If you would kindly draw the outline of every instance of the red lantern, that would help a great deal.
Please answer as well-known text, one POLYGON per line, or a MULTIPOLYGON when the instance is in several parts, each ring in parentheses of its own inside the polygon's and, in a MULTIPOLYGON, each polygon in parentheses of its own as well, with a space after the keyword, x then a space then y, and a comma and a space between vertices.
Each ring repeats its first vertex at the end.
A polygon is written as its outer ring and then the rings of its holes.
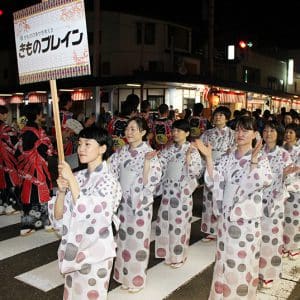
POLYGON ((208 99, 212 107, 214 107, 218 106, 220 98, 219 97, 217 94, 211 93, 208 97, 208 99))

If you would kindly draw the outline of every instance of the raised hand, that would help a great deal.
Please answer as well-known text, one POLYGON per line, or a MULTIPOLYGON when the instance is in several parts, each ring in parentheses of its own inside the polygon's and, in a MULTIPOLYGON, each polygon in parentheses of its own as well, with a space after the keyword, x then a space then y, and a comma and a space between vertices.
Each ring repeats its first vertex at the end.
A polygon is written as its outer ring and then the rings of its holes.
POLYGON ((283 172, 284 176, 286 176, 293 173, 297 173, 300 172, 300 166, 298 166, 294 164, 292 164, 288 165, 285 169, 284 167, 283 172))
POLYGON ((196 147, 205 158, 211 158, 212 156, 212 146, 208 143, 206 146, 200 139, 196 139, 192 144, 195 148, 196 147))

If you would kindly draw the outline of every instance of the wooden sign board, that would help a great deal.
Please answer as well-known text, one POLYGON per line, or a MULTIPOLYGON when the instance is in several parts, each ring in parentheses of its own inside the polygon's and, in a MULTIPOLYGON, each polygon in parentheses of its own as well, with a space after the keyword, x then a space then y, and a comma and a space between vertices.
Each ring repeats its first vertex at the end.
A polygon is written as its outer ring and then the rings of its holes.
POLYGON ((13 13, 14 19, 14 26, 18 66, 19 78, 20 84, 24 84, 49 80, 87 75, 91 74, 85 13, 84 0, 49 0, 13 13))

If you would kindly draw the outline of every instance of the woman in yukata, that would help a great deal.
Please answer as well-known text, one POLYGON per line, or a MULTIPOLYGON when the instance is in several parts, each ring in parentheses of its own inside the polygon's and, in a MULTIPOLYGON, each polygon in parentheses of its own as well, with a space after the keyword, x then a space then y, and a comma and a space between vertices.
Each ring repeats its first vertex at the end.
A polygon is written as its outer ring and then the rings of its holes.
POLYGON ((187 120, 181 119, 175 121, 172 126, 172 133, 174 144, 162 151, 159 156, 160 161, 163 173, 160 189, 162 194, 162 198, 158 213, 156 228, 155 247, 155 253, 156 257, 165 259, 165 263, 174 268, 178 268, 182 266, 187 258, 191 229, 192 211, 193 205, 192 194, 198 185, 197 179, 204 171, 204 165, 201 160, 201 157, 197 149, 186 140, 190 133, 190 126, 187 120))
MULTIPOLYGON (((295 179, 290 182, 287 187, 289 193, 289 197, 285 203, 284 218, 284 232, 283 236, 284 242, 284 248, 283 252, 284 256, 288 256, 291 260, 295 260, 300 258, 300 223, 299 219, 300 213, 300 174, 298 173, 295 179)), ((285 143, 283 147, 289 152, 295 168, 299 168, 300 164, 300 145, 297 145, 297 142, 300 138, 300 128, 298 124, 291 123, 286 126, 285 131, 285 143)))
POLYGON ((260 220, 262 215, 262 197, 263 189, 272 183, 272 175, 268 159, 260 153, 261 145, 260 140, 253 149, 252 144, 256 136, 256 123, 254 119, 248 116, 243 116, 238 120, 235 132, 236 149, 229 154, 222 157, 218 165, 214 167, 212 157, 212 145, 205 145, 199 139, 194 143, 206 159, 205 183, 212 192, 214 213, 218 218, 217 245, 215 266, 209 299, 213 300, 222 299, 256 299, 256 292, 259 281, 258 277, 261 236, 260 220))
POLYGON ((263 214, 261 222, 262 238, 260 254, 260 266, 259 275, 261 282, 263 288, 271 288, 273 281, 280 279, 282 270, 283 233, 284 209, 284 203, 290 194, 287 193, 286 186, 288 178, 287 175, 293 172, 297 171, 292 164, 293 163, 289 154, 287 151, 280 147, 283 143, 284 131, 283 127, 276 121, 268 121, 263 128, 263 139, 265 144, 263 148, 263 151, 267 156, 274 177, 272 184, 264 189, 263 194, 263 214))
MULTIPOLYGON (((235 143, 234 137, 235 135, 234 130, 225 125, 230 120, 231 112, 229 108, 225 106, 219 106, 214 110, 213 115, 213 122, 215 127, 211 129, 205 130, 200 137, 201 141, 205 144, 209 143, 212 147, 212 155, 214 164, 217 164, 221 156, 229 152, 234 147, 235 143)), ((201 224, 201 231, 209 235, 202 239, 202 242, 208 242, 216 239, 217 231, 217 218, 213 215, 212 200, 212 195, 210 190, 204 185, 203 190, 203 204, 201 224)))
POLYGON ((106 299, 110 276, 116 251, 116 246, 113 235, 112 226, 112 221, 121 199, 122 194, 120 185, 110 171, 106 162, 112 146, 112 140, 105 129, 91 127, 82 130, 79 135, 78 154, 80 162, 87 165, 87 169, 81 170, 74 175, 69 165, 65 162, 58 165, 59 175, 57 180, 58 188, 57 194, 48 204, 50 219, 55 229, 59 230, 62 238, 58 251, 58 257, 60 272, 65 276, 64 299, 106 299))
POLYGON ((148 127, 146 122, 143 118, 137 117, 129 119, 125 132, 128 143, 111 156, 110 163, 110 167, 121 183, 122 189, 122 199, 118 213, 121 223, 117 238, 117 255, 114 270, 114 279, 122 284, 121 289, 126 290, 133 293, 138 292, 145 287, 146 279, 146 270, 148 265, 152 214, 153 194, 157 185, 160 181, 161 175, 161 169, 159 161, 155 151, 147 144, 146 140, 148 127))

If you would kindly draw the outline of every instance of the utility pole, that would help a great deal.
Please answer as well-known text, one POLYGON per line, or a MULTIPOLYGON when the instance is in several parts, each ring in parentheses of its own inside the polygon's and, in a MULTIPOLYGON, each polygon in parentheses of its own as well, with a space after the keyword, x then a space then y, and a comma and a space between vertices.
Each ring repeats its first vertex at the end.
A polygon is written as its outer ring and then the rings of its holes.
POLYGON ((209 74, 210 78, 213 78, 214 72, 214 0, 208 0, 208 58, 209 74))

